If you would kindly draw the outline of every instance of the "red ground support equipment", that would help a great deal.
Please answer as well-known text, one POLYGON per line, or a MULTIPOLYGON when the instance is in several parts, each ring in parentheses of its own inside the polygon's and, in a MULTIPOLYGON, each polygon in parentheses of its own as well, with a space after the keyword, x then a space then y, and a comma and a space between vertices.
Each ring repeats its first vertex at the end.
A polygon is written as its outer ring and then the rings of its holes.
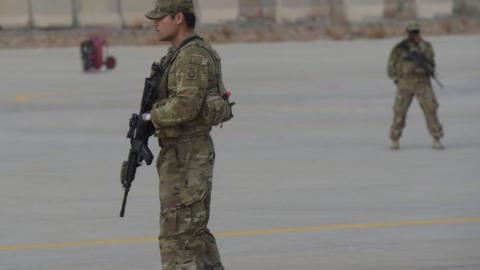
POLYGON ((97 71, 101 69, 104 64, 107 69, 113 69, 116 65, 116 59, 112 56, 108 56, 108 46, 107 42, 103 38, 96 36, 91 36, 86 40, 82 42, 80 48, 81 56, 83 67, 84 72, 91 71, 97 71), (106 55, 106 57, 103 56, 106 55))

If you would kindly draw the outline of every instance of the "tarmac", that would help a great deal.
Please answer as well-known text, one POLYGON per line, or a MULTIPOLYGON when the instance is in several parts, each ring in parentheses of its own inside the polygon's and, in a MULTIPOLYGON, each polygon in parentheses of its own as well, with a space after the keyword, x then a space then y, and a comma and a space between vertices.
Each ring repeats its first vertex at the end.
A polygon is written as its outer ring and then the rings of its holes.
MULTIPOLYGON (((389 52, 398 39, 374 40, 215 45, 223 59, 225 83, 233 92, 235 119, 212 131, 217 150, 210 229, 216 234, 224 264, 228 270, 321 270, 436 270, 447 269, 480 270, 480 49, 480 36, 430 37, 437 53, 438 74, 446 88, 434 87, 440 104, 439 117, 445 128, 444 151, 433 150, 423 115, 416 102, 412 104, 400 151, 390 152, 388 135, 395 92, 394 84, 386 78, 386 64, 389 52)), ((154 166, 140 168, 129 197, 125 218, 118 217, 123 193, 119 181, 119 165, 127 157, 129 142, 125 137, 130 115, 138 110, 144 77, 148 74, 151 62, 165 54, 167 47, 161 45, 154 47, 112 47, 109 52, 119 60, 116 70, 89 74, 82 73, 78 48, 0 50, 0 270, 56 270, 161 269, 157 242, 159 205, 157 176, 154 166)), ((150 143, 155 154, 160 150, 153 139, 150 143)))

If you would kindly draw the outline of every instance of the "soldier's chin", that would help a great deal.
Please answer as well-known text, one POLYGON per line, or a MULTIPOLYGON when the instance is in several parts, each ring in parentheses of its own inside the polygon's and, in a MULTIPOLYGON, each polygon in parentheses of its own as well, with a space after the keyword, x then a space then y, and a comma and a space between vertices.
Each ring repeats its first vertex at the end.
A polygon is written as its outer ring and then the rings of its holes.
POLYGON ((171 41, 171 37, 165 35, 157 34, 157 40, 160 42, 167 42, 171 41))

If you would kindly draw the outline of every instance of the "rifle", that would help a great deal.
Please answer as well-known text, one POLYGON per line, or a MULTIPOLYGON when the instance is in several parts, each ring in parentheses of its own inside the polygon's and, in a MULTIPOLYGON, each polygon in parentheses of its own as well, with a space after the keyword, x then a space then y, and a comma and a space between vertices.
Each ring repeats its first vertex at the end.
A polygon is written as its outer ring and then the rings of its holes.
POLYGON ((154 103, 157 99, 156 85, 159 83, 164 71, 159 64, 154 63, 152 67, 154 74, 150 77, 145 79, 145 81, 139 114, 133 113, 129 121, 129 130, 126 137, 130 140, 130 145, 131 145, 128 156, 128 160, 123 162, 122 167, 126 166, 126 171, 124 176, 121 176, 121 180, 124 191, 124 195, 121 208, 120 217, 124 217, 127 197, 135 177, 137 167, 141 166, 143 161, 149 166, 152 162, 154 157, 151 151, 148 147, 148 140, 154 133, 155 129, 149 118, 144 117, 151 109, 154 103))
POLYGON ((436 83, 442 88, 444 88, 443 84, 439 81, 436 75, 434 67, 432 61, 427 58, 423 53, 415 51, 411 51, 408 46, 407 44, 403 44, 402 47, 403 49, 407 50, 408 54, 405 58, 406 59, 412 61, 419 67, 423 69, 429 77, 433 78, 436 83))

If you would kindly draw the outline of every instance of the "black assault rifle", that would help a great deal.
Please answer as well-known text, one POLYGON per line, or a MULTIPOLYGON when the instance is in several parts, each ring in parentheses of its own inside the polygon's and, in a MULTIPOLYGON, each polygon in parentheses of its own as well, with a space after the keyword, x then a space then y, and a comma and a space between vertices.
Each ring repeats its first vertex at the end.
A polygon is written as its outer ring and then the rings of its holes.
POLYGON ((148 147, 148 140, 154 133, 154 129, 153 125, 149 119, 143 119, 143 115, 149 112, 157 98, 157 93, 156 88, 163 74, 163 71, 160 65, 154 63, 152 67, 154 74, 150 77, 145 79, 145 83, 139 113, 133 113, 129 121, 129 130, 127 134, 127 138, 130 139, 130 148, 127 161, 124 161, 122 168, 126 165, 126 173, 122 177, 121 181, 124 189, 124 195, 120 215, 120 217, 124 217, 127 197, 135 177, 137 167, 141 166, 143 161, 149 166, 152 162, 154 157, 151 151, 148 147))
POLYGON ((405 45, 401 47, 404 49, 408 52, 408 55, 404 58, 411 61, 412 61, 419 67, 424 70, 429 77, 433 78, 436 83, 442 88, 444 88, 443 84, 439 81, 436 75, 434 65, 432 61, 427 58, 424 54, 416 51, 411 51, 408 46, 409 45, 403 44, 405 45))

